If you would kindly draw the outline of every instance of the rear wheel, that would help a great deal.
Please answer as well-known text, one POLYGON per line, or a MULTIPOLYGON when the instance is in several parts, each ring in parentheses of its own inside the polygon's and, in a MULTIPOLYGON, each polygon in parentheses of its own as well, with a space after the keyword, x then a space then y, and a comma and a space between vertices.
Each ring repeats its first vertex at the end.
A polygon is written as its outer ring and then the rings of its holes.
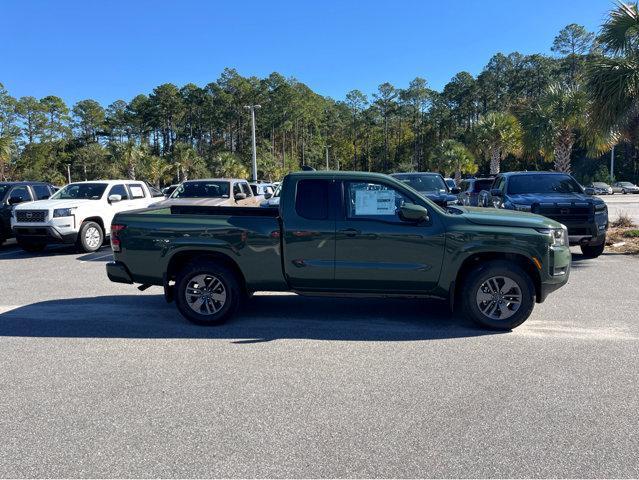
POLYGON ((240 302, 241 291, 236 274, 225 266, 213 261, 203 261, 187 265, 177 276, 175 287, 175 297, 177 308, 184 317, 194 323, 202 325, 218 325, 223 323, 236 312, 240 302))
POLYGON ((77 247, 84 252, 89 253, 97 251, 102 245, 104 241, 104 234, 100 225, 95 222, 89 221, 83 223, 78 234, 77 247))
POLYGON ((529 275, 515 263, 506 261, 491 261, 477 267, 469 273, 463 285, 461 303, 464 314, 473 321, 485 327, 501 330, 510 330, 522 324, 531 315, 534 305, 535 288, 529 275))
POLYGON ((605 246, 605 241, 598 245, 582 245, 581 250, 583 255, 588 258, 595 258, 599 256, 604 252, 605 246))
POLYGON ((20 239, 18 236, 17 240, 18 246, 23 250, 27 252, 32 253, 42 252, 46 248, 46 244, 38 242, 31 241, 20 239))

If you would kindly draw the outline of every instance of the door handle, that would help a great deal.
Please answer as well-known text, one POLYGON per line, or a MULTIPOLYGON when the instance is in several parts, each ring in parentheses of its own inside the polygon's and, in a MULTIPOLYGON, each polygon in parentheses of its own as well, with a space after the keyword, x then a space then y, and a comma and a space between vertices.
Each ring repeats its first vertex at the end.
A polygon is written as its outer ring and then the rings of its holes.
POLYGON ((340 230, 339 233, 341 233, 347 236, 348 237, 353 237, 362 233, 358 230, 356 229, 350 228, 348 229, 340 230))

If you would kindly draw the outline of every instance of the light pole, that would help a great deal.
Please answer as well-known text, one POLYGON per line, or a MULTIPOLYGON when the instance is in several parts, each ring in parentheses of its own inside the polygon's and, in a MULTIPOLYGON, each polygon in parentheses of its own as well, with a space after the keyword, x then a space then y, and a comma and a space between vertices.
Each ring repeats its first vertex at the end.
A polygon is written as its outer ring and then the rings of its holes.
POLYGON ((261 108, 261 105, 247 105, 243 108, 249 109, 251 113, 252 129, 252 181, 257 183, 257 171, 256 148, 256 139, 255 116, 255 109, 261 108))
POLYGON ((610 178, 611 184, 614 180, 614 167, 615 153, 615 149, 614 144, 611 151, 611 159, 610 174, 610 178))
POLYGON ((67 163, 66 165, 67 169, 68 179, 68 183, 71 183, 71 179, 70 164, 67 163))
POLYGON ((326 145, 326 169, 328 172, 329 168, 329 145, 326 145))

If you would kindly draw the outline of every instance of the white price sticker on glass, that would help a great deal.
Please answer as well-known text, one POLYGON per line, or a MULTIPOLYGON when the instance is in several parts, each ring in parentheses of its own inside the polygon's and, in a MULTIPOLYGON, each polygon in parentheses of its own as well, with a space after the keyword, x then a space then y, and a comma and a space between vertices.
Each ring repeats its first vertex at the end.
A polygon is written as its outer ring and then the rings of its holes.
POLYGON ((129 186, 131 193, 134 198, 140 198, 144 197, 144 193, 143 189, 139 186, 129 186))
POLYGON ((395 195, 393 190, 357 190, 355 193, 355 215, 394 215, 395 211, 395 195))

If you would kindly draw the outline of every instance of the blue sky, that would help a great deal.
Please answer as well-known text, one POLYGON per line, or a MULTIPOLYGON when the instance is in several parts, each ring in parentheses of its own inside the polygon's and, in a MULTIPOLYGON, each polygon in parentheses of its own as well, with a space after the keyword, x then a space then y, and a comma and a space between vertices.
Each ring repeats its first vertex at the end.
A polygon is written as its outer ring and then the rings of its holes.
POLYGON ((341 100, 347 91, 357 88, 370 95, 380 83, 388 81, 401 88, 417 75, 426 78, 432 88, 440 89, 457 72, 464 70, 476 75, 495 52, 549 53, 553 38, 562 27, 570 23, 580 23, 595 32, 614 3, 609 0, 515 0, 333 1, 329 2, 291 1, 149 1, 3 0, 0 6, 0 82, 15 96, 31 95, 40 97, 51 94, 59 95, 70 104, 84 98, 93 98, 106 105, 119 98, 129 101, 137 93, 148 93, 160 83, 172 82, 180 86, 189 82, 203 85, 217 79, 224 67, 234 67, 243 75, 265 76, 274 71, 297 78, 319 93, 341 100))

